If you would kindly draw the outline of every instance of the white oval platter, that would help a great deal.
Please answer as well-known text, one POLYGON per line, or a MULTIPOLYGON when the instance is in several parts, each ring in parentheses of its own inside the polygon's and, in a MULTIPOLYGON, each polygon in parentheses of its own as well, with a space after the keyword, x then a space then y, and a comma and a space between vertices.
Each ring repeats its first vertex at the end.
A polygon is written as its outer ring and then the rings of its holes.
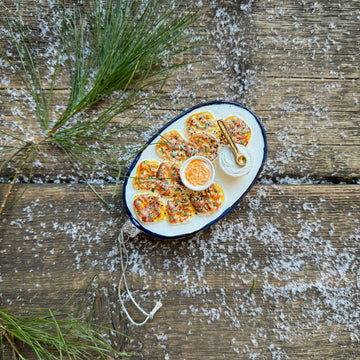
POLYGON ((266 158, 267 148, 266 136, 264 128, 257 116, 250 110, 241 104, 227 101, 211 101, 193 107, 187 110, 170 121, 149 140, 144 150, 136 156, 126 175, 123 191, 124 204, 131 221, 137 228, 153 236, 163 238, 179 238, 191 235, 206 228, 223 217, 239 203, 249 191, 254 184, 261 172, 266 158), (233 177, 228 175, 220 168, 218 158, 213 161, 215 172, 215 182, 223 189, 225 196, 224 202, 216 212, 210 215, 197 215, 188 223, 175 225, 168 223, 166 219, 160 222, 147 224, 139 221, 133 208, 133 202, 135 195, 140 192, 134 188, 132 179, 136 176, 137 165, 144 160, 164 161, 157 154, 154 147, 164 133, 172 130, 176 130, 186 139, 185 132, 185 121, 192 115, 204 111, 209 111, 217 119, 224 119, 230 116, 237 116, 243 119, 251 128, 251 136, 248 144, 246 148, 251 155, 252 166, 249 173, 240 177, 233 177))

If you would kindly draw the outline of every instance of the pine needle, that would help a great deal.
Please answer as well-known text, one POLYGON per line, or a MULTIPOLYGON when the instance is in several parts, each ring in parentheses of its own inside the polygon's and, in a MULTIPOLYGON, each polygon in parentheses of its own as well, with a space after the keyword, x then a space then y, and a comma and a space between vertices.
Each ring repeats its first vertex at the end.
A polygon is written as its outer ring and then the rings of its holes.
MULTIPOLYGON (((1 166, 1 171, 6 172, 16 156, 21 156, 22 151, 27 152, 45 142, 58 145, 84 165, 106 175, 111 175, 117 185, 122 175, 120 161, 121 153, 129 154, 129 148, 119 146, 115 140, 125 131, 129 130, 133 125, 133 120, 123 126, 115 126, 113 122, 115 117, 121 117, 125 111, 135 107, 147 107, 159 98, 149 94, 155 89, 161 90, 164 83, 175 69, 187 64, 177 60, 178 55, 195 50, 189 29, 196 20, 196 12, 188 8, 184 8, 181 2, 173 0, 87 0, 84 4, 67 8, 64 3, 53 17, 54 21, 47 19, 59 41, 54 57, 55 65, 49 84, 50 89, 45 90, 45 80, 42 76, 43 72, 38 56, 39 50, 31 40, 31 32, 22 19, 22 11, 20 7, 13 11, 0 4, 0 22, 6 29, 13 46, 10 52, 17 52, 17 62, 8 56, 6 49, 0 49, 0 55, 24 83, 34 102, 37 116, 41 131, 36 140, 29 142, 8 130, 1 130, 12 142, 14 156, 6 157, 1 166), (57 120, 50 123, 52 97, 59 75, 70 74, 70 94, 64 112, 57 114, 57 120)), ((7 201, 19 174, 29 161, 35 161, 34 157, 19 160, 15 173, 9 180, 0 171, 0 178, 4 179, 12 184, 6 193, 0 209, 0 216, 5 210, 7 201)), ((131 156, 136 156, 140 148, 135 148, 131 156)), ((0 155, 8 150, 4 147, 0 155)))
MULTIPOLYGON (((123 334, 111 328, 97 326, 90 322, 85 322, 66 314, 48 309, 33 309, 26 312, 12 309, 0 310, 0 334, 9 342, 11 347, 18 355, 21 359, 25 359, 15 341, 19 341, 27 345, 39 359, 59 359, 63 358, 80 359, 90 359, 99 356, 104 359, 108 356, 118 356, 123 359, 128 357, 128 353, 114 349, 108 341, 100 332, 106 330, 124 336, 123 334)), ((5 342, 1 339, 0 346, 0 350, 3 354, 5 342)))
POLYGON ((108 359, 111 357, 126 359, 129 357, 129 353, 114 349, 109 341, 101 334, 105 331, 124 337, 125 335, 118 331, 108 327, 97 325, 91 322, 92 310, 90 312, 88 321, 84 321, 79 318, 84 300, 87 292, 97 274, 95 274, 90 280, 83 290, 81 298, 74 316, 65 312, 66 307, 78 292, 74 292, 66 302, 59 309, 55 310, 46 308, 20 309, 0 309, 0 353, 5 354, 5 345, 7 342, 20 359, 26 360, 17 344, 20 342, 27 345, 38 359, 47 360, 71 359, 76 360, 85 360, 97 358, 108 359))
POLYGON ((256 283, 256 279, 254 276, 252 283, 252 285, 250 289, 248 294, 248 298, 251 298, 255 290, 256 283))

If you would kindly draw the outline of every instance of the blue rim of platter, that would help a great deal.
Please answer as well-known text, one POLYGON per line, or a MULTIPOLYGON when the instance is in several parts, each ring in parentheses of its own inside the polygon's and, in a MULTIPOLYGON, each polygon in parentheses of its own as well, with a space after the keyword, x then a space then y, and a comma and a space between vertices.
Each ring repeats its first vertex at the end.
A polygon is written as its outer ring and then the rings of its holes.
POLYGON ((137 155, 133 161, 126 174, 123 189, 123 197, 126 211, 132 223, 140 230, 154 237, 166 239, 178 239, 190 236, 207 228, 225 216, 238 205, 254 185, 262 170, 267 156, 267 143, 265 130, 259 118, 248 108, 242 104, 230 101, 216 100, 199 104, 189 109, 178 115, 167 123, 148 140, 145 145, 148 145, 152 143, 154 139, 166 129, 180 118, 198 108, 217 104, 219 105, 224 104, 235 105, 247 111, 252 115, 253 115, 258 124, 262 134, 264 142, 263 157, 261 164, 256 175, 251 183, 238 199, 232 205, 227 208, 217 217, 201 228, 191 232, 170 236, 166 236, 153 232, 150 230, 145 228, 132 214, 126 202, 126 191, 129 178, 132 171, 137 164, 140 157, 147 146, 139 153, 137 155))

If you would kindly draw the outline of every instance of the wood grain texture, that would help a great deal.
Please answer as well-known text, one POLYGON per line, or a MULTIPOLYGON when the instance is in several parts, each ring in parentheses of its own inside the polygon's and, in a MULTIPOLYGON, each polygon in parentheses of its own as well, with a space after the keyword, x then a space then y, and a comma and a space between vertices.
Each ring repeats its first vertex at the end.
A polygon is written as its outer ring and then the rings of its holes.
MULTIPOLYGON (((305 1, 276 2, 227 2, 220 5, 215 2, 204 2, 199 11, 199 22, 196 26, 199 34, 207 37, 205 49, 190 56, 188 60, 209 59, 173 75, 159 95, 160 99, 136 123, 140 126, 151 126, 145 133, 130 131, 125 133, 116 141, 125 146, 144 144, 149 137, 169 120, 193 105, 218 98, 239 101, 250 107, 261 119, 267 131, 269 147, 269 161, 263 174, 265 181, 283 181, 289 178, 307 181, 356 182, 359 176, 360 153, 358 137, 359 119, 359 46, 357 22, 358 4, 350 1, 338 5, 337 1, 323 1, 314 3, 305 1)), ((8 90, 12 87, 19 88, 21 83, 15 81, 1 85, 0 97, 1 121, 3 128, 10 129, 21 137, 31 138, 39 132, 29 109, 31 103, 24 101, 24 94, 8 90)), ((64 154, 55 146, 44 146, 39 154, 34 173, 35 181, 77 181, 81 179, 64 154)), ((66 104, 69 84, 65 73, 57 85, 54 100, 54 119, 59 113, 58 107, 66 104)), ((141 109, 135 108, 114 121, 114 126, 118 127, 137 116, 141 109)), ((84 173, 91 177, 98 176, 88 168, 84 173)), ((43 39, 39 49, 47 45, 43 39)), ((11 74, 7 73, 3 79, 11 78, 11 74)), ((126 161, 125 168, 130 164, 126 161)))
MULTIPOLYGON (((145 143, 152 134, 175 116, 196 104, 217 99, 241 102, 253 110, 263 123, 267 133, 268 153, 266 164, 257 184, 237 207, 214 226, 186 239, 169 241, 152 238, 142 233, 133 239, 125 239, 129 255, 127 280, 134 297, 146 311, 150 311, 157 300, 163 301, 163 307, 147 325, 141 328, 130 325, 121 309, 117 296, 120 266, 117 236, 127 218, 123 207, 121 189, 112 197, 114 185, 100 173, 84 168, 84 173, 94 181, 96 189, 118 212, 107 209, 82 181, 80 174, 56 145, 42 145, 34 168, 34 178, 24 195, 0 220, 0 307, 59 307, 77 290, 74 300, 68 305, 70 311, 76 309, 83 289, 93 275, 97 274, 92 287, 88 289, 82 313, 85 317, 94 303, 94 321, 124 331, 132 340, 110 335, 115 346, 134 353, 133 359, 199 360, 238 359, 360 359, 360 251, 359 187, 360 159, 359 26, 360 2, 347 0, 235 1, 202 0, 196 2, 200 17, 195 26, 197 35, 205 37, 204 48, 184 57, 190 60, 203 60, 175 73, 158 94, 159 98, 136 123, 149 129, 128 131, 115 140, 125 148, 145 143), (248 297, 255 278, 254 294, 248 297)), ((0 128, 28 139, 39 136, 39 129, 22 83, 0 62, 0 128)), ((57 117, 69 94, 69 80, 65 71, 54 90, 53 117, 57 117)), ((41 60, 46 70, 48 36, 42 39, 37 18, 27 14, 24 19, 34 31, 34 40, 39 41, 41 60)), ((115 118, 113 124, 116 129, 136 118, 141 109, 137 107, 115 118)), ((144 319, 123 293, 129 311, 138 322, 144 319)), ((119 154, 125 172, 131 160, 127 155, 119 154)), ((25 185, 17 184, 11 200, 21 193, 25 185)), ((0 146, 9 147, 9 139, 1 134, 0 146)), ((35 3, 31 0, 21 2, 28 11, 35 3)), ((28 173, 24 170, 19 179, 25 183, 28 173)), ((1 33, 0 48, 8 46, 1 33)), ((0 199, 6 191, 6 185, 0 188, 0 199)), ((5 4, 12 9, 15 4, 6 0, 5 4)), ((45 0, 37 5, 50 6, 45 0)))
MULTIPOLYGON (((1 300, 4 306, 59 306, 76 290, 81 291, 95 272, 100 272, 93 285, 98 319, 105 325, 114 326, 132 337, 133 341, 123 340, 123 349, 137 353, 134 358, 163 359, 167 357, 174 359, 225 359, 247 358, 257 354, 263 358, 321 359, 326 358, 357 359, 359 352, 357 335, 359 298, 359 222, 358 213, 360 206, 359 185, 257 185, 237 207, 223 219, 209 229, 187 239, 166 241, 152 238, 144 234, 126 240, 130 258, 127 279, 134 296, 146 310, 150 311, 155 301, 161 299, 164 305, 149 324, 141 328, 129 325, 119 307, 117 292, 120 270, 117 236, 125 218, 109 211, 101 205, 95 195, 84 185, 39 184, 30 186, 21 203, 16 204, 2 219, 0 236, 1 300), (252 297, 248 297, 254 277, 257 281, 252 297)), ((142 321, 143 317, 127 300, 128 309, 136 320, 142 321)), ((109 185, 99 190, 110 202, 113 186, 109 185)), ((113 204, 121 209, 120 190, 113 204)))

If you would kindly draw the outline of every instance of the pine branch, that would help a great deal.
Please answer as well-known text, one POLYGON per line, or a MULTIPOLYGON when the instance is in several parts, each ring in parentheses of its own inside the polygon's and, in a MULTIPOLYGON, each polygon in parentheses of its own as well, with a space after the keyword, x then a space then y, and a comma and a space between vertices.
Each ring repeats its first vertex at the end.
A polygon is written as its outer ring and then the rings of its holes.
MULTIPOLYGON (((106 360, 109 356, 118 356, 122 359, 128 358, 129 354, 119 350, 114 349, 108 341, 100 332, 106 330, 121 336, 126 336, 113 328, 96 325, 90 322, 83 321, 70 315, 55 310, 47 309, 32 309, 26 310, 4 309, 0 309, 0 338, 4 337, 12 349, 20 359, 25 359, 15 341, 16 340, 29 346, 38 359, 49 359, 70 358, 75 360, 95 358, 97 355, 106 360)), ((4 345, 1 340, 0 352, 4 352, 4 345)))
POLYGON ((97 358, 105 359, 114 358, 128 359, 130 354, 113 348, 108 340, 101 334, 104 330, 123 337, 127 337, 122 333, 110 327, 97 325, 91 322, 93 312, 94 298, 92 298, 92 304, 87 321, 80 320, 79 316, 83 308, 85 297, 95 278, 98 274, 96 273, 91 278, 82 291, 81 297, 74 315, 68 313, 64 310, 74 298, 78 291, 75 291, 61 307, 55 310, 47 308, 0 309, 0 352, 4 352, 4 345, 1 339, 5 338, 12 350, 20 359, 26 360, 18 347, 17 342, 21 342, 27 345, 39 359, 46 360, 56 360, 66 358, 77 360, 85 360, 97 358))
POLYGON ((2 215, 4 211, 10 195, 14 187, 16 181, 25 163, 33 151, 36 151, 38 145, 32 144, 30 145, 29 145, 19 165, 18 166, 6 193, 5 194, 2 204, 0 206, 0 216, 2 215))
MULTIPOLYGON (((118 159, 109 157, 109 149, 128 152, 128 150, 120 147, 111 139, 132 126, 133 122, 121 127, 112 126, 113 119, 131 108, 150 104, 159 99, 155 96, 147 96, 147 92, 157 87, 161 90, 164 83, 174 70, 186 63, 174 61, 177 56, 194 48, 189 29, 196 20, 196 12, 187 8, 181 9, 181 2, 162 0, 149 0, 145 3, 141 0, 94 0, 85 2, 82 8, 75 6, 71 9, 61 6, 56 16, 53 29, 57 34, 59 43, 55 57, 56 65, 51 78, 49 91, 44 90, 41 67, 37 55, 38 51, 34 46, 21 17, 21 9, 12 14, 5 6, 0 13, 3 25, 7 28, 20 62, 20 66, 10 59, 3 50, 1 54, 25 84, 34 101, 38 119, 42 132, 33 142, 25 142, 26 149, 35 148, 44 142, 56 144, 78 158, 83 164, 106 173, 119 168, 118 159), (66 65, 70 74, 70 93, 66 107, 53 124, 49 123, 51 100, 58 76, 64 73, 66 65), (106 107, 94 113, 92 108, 100 103, 106 107)), ((18 176, 29 158, 25 155, 18 164, 0 208, 0 216, 4 209, 18 176)), ((2 171, 20 152, 15 156, 7 157, 0 167, 2 171)), ((6 132, 15 141, 24 142, 18 135, 6 132)), ((122 175, 116 170, 116 180, 122 175)), ((137 155, 138 149, 132 155, 137 155)))

